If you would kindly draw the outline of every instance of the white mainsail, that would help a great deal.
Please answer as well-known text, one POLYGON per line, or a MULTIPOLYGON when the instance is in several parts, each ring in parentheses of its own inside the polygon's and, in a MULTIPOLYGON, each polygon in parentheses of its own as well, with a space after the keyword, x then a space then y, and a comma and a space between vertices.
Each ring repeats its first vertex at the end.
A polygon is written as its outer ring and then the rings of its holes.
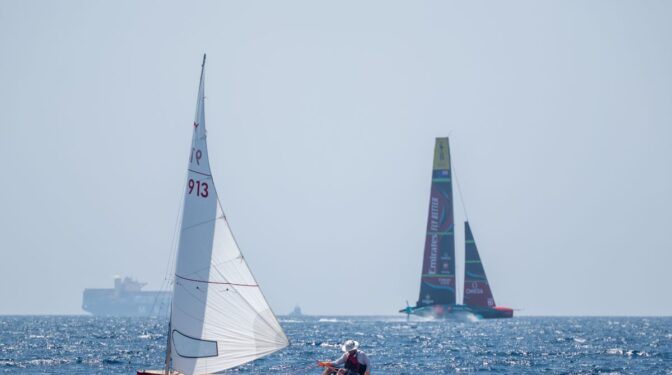
POLYGON ((184 203, 176 267, 173 302, 171 311, 170 348, 173 369, 186 374, 212 373, 235 367, 269 354, 288 346, 288 340, 260 290, 245 261, 232 234, 218 198, 212 178, 207 151, 204 109, 204 57, 199 88, 184 203))

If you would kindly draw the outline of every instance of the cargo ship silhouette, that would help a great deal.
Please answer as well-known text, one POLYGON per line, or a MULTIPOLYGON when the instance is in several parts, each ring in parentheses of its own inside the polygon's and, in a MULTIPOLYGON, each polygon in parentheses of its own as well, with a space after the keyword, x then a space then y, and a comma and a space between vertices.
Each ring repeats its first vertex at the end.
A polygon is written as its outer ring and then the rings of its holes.
POLYGON ((105 289, 99 288, 88 288, 83 291, 83 297, 82 308, 83 310, 96 316, 156 316, 162 313, 166 313, 169 309, 171 301, 171 292, 165 291, 144 291, 140 290, 147 284, 139 282, 128 277, 122 278, 117 275, 114 279, 114 288, 109 288, 105 289))

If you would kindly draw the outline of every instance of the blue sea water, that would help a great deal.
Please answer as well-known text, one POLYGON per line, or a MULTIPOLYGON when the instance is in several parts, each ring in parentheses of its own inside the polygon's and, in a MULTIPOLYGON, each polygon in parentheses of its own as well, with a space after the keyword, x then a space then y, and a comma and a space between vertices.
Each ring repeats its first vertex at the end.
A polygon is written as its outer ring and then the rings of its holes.
MULTIPOLYGON (((672 318, 620 317, 518 317, 506 320, 487 320, 471 322, 429 321, 410 321, 397 317, 317 317, 279 318, 291 341, 289 348, 226 373, 243 374, 319 374, 315 360, 336 359, 340 355, 339 344, 350 337, 359 341, 372 362, 372 374, 441 374, 464 373, 533 374, 672 374, 672 318)), ((0 373, 17 374, 133 374, 138 368, 160 368, 164 359, 166 319, 108 318, 77 316, 0 316, 0 373)))

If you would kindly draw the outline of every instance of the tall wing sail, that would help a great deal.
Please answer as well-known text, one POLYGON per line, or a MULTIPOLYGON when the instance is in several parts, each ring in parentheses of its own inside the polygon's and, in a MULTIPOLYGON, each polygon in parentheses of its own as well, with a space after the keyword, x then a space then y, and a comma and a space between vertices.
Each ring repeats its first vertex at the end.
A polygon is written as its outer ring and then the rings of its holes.
POLYGON ((420 293, 417 306, 422 306, 436 304, 455 304, 456 300, 455 269, 455 250, 451 172, 449 142, 448 138, 436 138, 435 146, 431 189, 421 282, 420 293))
POLYGON ((465 305, 481 307, 495 307, 495 302, 477 248, 469 223, 465 221, 465 272, 463 300, 465 305))
POLYGON ((171 317, 171 340, 172 368, 186 374, 212 373, 235 367, 274 352, 288 345, 288 340, 250 271, 233 236, 218 199, 210 169, 206 139, 204 108, 204 65, 200 81, 185 195, 175 277, 174 293, 171 317))

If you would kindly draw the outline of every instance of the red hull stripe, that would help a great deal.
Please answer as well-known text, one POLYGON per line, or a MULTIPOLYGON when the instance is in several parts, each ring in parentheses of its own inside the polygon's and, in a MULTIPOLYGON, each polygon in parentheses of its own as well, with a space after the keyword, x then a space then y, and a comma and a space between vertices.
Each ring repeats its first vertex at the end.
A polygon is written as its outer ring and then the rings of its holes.
POLYGON ((495 310, 504 311, 514 311, 510 308, 506 307, 500 307, 498 306, 494 308, 495 310))
POLYGON ((192 279, 184 277, 181 276, 176 274, 176 277, 181 279, 190 281, 194 282, 210 284, 227 285, 239 286, 248 287, 258 287, 258 285, 256 284, 240 284, 236 283, 222 282, 208 281, 192 279))

